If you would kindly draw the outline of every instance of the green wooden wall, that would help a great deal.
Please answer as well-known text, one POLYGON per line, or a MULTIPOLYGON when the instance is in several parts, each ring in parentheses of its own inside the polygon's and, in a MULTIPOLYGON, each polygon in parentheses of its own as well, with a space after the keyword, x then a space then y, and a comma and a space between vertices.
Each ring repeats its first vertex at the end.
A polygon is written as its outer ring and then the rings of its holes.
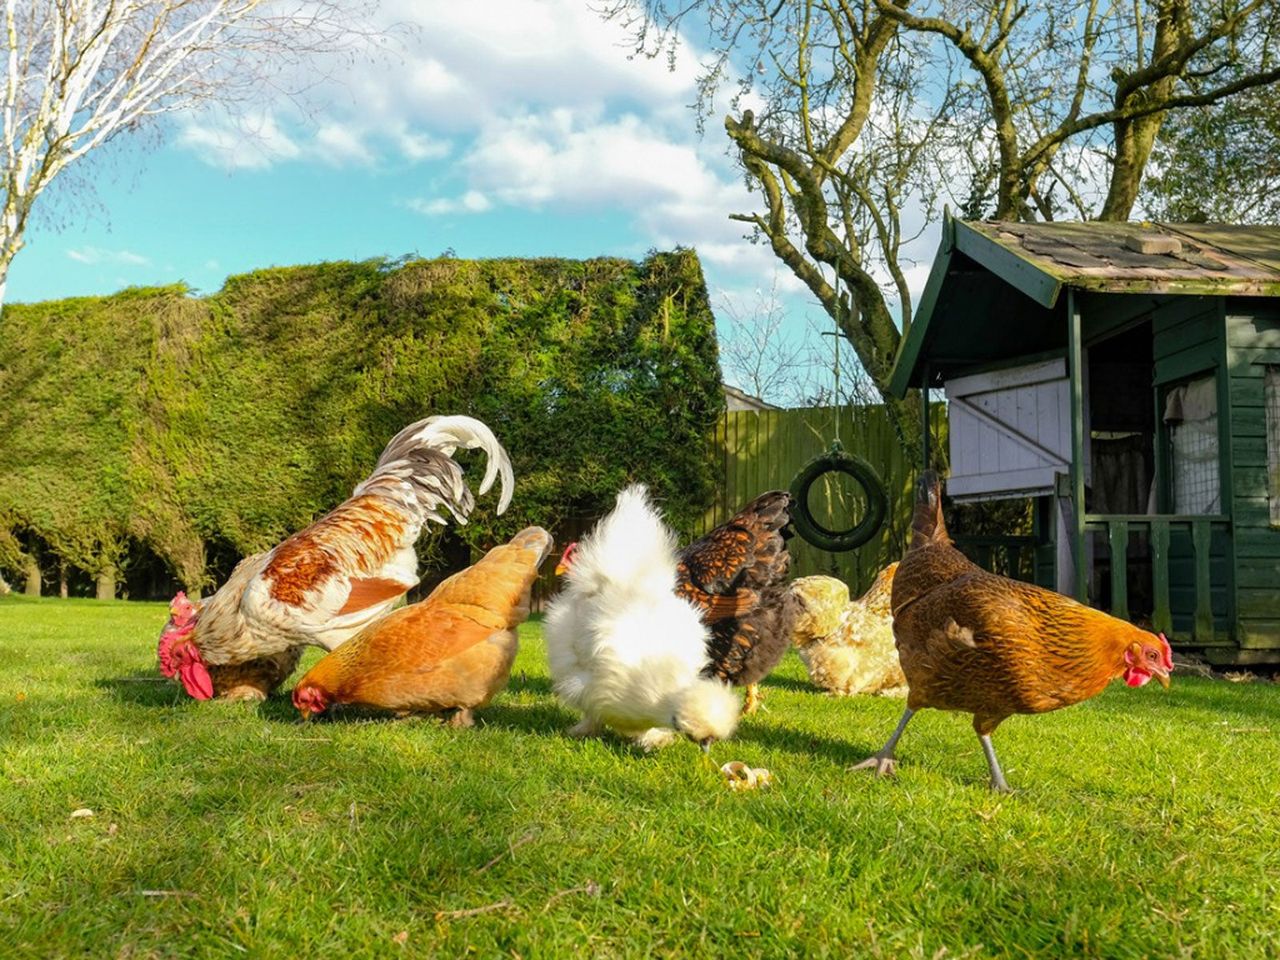
MULTIPOLYGON (((1231 517, 1231 461, 1226 379, 1220 375, 1224 364, 1223 297, 1181 297, 1155 311, 1152 318, 1153 356, 1157 432, 1156 441, 1157 487, 1160 513, 1172 512, 1168 433, 1163 420, 1165 398, 1170 387, 1208 372, 1219 376, 1219 441, 1222 514, 1231 517)), ((1186 636, 1192 632, 1196 602, 1195 552, 1189 531, 1173 530, 1170 537, 1169 554, 1170 601, 1175 634, 1186 636)), ((1210 594, 1217 642, 1225 646, 1235 646, 1232 611, 1234 603, 1234 561, 1231 537, 1223 530, 1214 530, 1210 545, 1210 594)))
POLYGON ((1266 478, 1267 456, 1266 449, 1263 378, 1266 365, 1280 365, 1280 306, 1275 300, 1229 299, 1225 305, 1225 354, 1228 376, 1227 391, 1231 414, 1230 442, 1233 465, 1230 483, 1236 557, 1236 600, 1239 643, 1244 650, 1272 650, 1280 648, 1280 531, 1270 526, 1266 478))

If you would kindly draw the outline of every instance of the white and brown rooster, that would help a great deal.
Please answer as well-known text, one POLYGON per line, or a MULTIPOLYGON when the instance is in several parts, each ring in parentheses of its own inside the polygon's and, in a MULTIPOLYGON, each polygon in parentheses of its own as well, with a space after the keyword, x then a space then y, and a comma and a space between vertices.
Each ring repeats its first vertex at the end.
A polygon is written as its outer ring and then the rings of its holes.
POLYGON ((496 512, 503 513, 512 496, 513 476, 508 456, 487 425, 467 416, 435 416, 413 423, 390 440, 369 477, 336 509, 265 553, 249 556, 239 563, 225 585, 206 601, 195 604, 179 592, 171 606, 171 616, 160 637, 158 652, 162 674, 177 678, 193 698, 263 699, 291 673, 306 644, 332 649, 389 613, 397 599, 418 583, 415 544, 426 521, 446 523, 445 510, 463 524, 476 502, 453 455, 457 448, 484 450, 488 463, 478 491, 483 495, 499 477, 502 491, 496 512))

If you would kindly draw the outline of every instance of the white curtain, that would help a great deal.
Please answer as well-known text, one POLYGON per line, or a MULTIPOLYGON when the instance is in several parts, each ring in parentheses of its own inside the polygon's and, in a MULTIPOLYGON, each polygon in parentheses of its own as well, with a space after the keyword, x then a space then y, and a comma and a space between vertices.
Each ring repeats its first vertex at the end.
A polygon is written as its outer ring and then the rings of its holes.
POLYGON ((1221 509, 1216 376, 1210 375, 1174 388, 1167 397, 1163 420, 1170 425, 1172 444, 1173 511, 1180 514, 1220 514, 1221 509))

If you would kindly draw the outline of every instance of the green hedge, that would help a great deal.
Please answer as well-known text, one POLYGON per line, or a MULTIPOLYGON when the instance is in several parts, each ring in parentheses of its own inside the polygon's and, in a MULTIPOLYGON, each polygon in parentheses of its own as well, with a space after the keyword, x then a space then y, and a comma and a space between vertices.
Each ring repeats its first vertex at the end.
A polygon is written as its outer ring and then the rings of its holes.
POLYGON ((708 442, 722 403, 714 326, 699 262, 692 251, 653 254, 640 263, 617 259, 369 261, 264 270, 229 278, 221 292, 199 299, 180 286, 130 290, 108 297, 6 306, 0 321, 0 566, 16 576, 37 551, 44 565, 62 561, 93 576, 117 574, 140 551, 158 556, 188 589, 209 584, 211 555, 262 550, 339 502, 370 469, 387 438, 408 422, 432 413, 467 413, 488 422, 512 454, 518 484, 511 511, 498 519, 487 497, 460 534, 471 547, 484 548, 531 522, 554 527, 567 517, 598 514, 629 479, 651 483, 677 527, 693 529, 713 490, 708 442))

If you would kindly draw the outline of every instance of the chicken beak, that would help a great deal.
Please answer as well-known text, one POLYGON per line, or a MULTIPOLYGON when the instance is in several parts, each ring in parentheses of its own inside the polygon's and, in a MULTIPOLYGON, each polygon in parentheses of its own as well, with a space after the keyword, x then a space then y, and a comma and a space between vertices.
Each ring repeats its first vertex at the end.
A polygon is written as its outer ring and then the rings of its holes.
POLYGON ((1170 686, 1170 678, 1167 672, 1157 671, 1152 674, 1166 691, 1170 686))
POLYGON ((568 567, 562 561, 555 566, 554 575, 557 577, 563 577, 568 571, 568 567))
POLYGON ((715 738, 709 737, 699 741, 699 747, 704 755, 709 755, 710 747, 715 738))

